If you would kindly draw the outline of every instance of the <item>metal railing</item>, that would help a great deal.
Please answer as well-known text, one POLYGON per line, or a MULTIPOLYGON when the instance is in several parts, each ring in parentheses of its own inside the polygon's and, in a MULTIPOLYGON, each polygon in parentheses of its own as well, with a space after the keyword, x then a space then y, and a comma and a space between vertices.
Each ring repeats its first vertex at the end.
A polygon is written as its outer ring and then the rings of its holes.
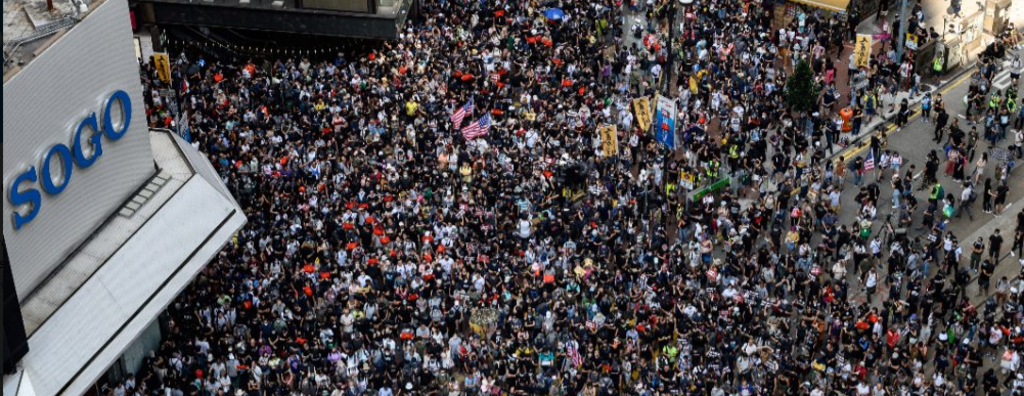
POLYGON ((53 35, 62 30, 67 29, 75 25, 78 21, 76 17, 67 16, 62 19, 46 25, 30 34, 25 35, 15 39, 4 42, 4 65, 13 60, 15 55, 22 45, 53 35))

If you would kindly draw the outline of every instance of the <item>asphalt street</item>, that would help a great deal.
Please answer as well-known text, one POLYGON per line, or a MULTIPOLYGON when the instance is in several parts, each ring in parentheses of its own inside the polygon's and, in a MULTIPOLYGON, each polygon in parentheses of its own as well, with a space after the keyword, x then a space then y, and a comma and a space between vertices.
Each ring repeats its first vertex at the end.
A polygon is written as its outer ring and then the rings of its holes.
MULTIPOLYGON (((1007 207, 1001 216, 983 213, 980 198, 972 207, 974 218, 970 219, 966 216, 951 219, 948 228, 959 240, 964 251, 962 264, 967 265, 970 245, 980 235, 986 242, 995 229, 1000 228, 1005 240, 1002 255, 992 279, 999 279, 1002 275, 1012 279, 1021 272, 1016 258, 1009 257, 1009 248, 1012 244, 1012 231, 1016 221, 1016 215, 1024 205, 1024 171, 1017 169, 1007 178, 1010 188, 1007 207)), ((952 193, 958 200, 963 187, 943 172, 945 162, 944 147, 933 141, 934 124, 924 119, 918 110, 913 112, 909 124, 900 130, 891 125, 887 128, 888 134, 888 149, 898 151, 905 160, 901 173, 915 163, 918 173, 923 169, 928 153, 934 149, 939 155, 940 161, 938 179, 947 193, 952 193)), ((969 87, 970 77, 969 73, 938 90, 945 100, 947 110, 953 118, 965 113, 966 107, 963 99, 966 95, 969 87)), ((846 190, 842 197, 840 224, 852 224, 855 220, 859 204, 855 201, 856 187, 852 185, 852 177, 848 177, 846 190)), ((888 176, 878 183, 882 193, 878 208, 878 221, 874 222, 873 235, 878 235, 882 227, 882 221, 894 210, 890 207, 892 190, 888 180, 888 176)), ((922 182, 919 173, 914 193, 921 205, 913 217, 915 226, 908 230, 908 238, 925 237, 926 230, 918 229, 927 201, 929 190, 917 191, 916 187, 922 182)), ((980 195, 985 178, 994 178, 998 162, 990 160, 978 186, 980 195)), ((1008 70, 1003 69, 993 80, 995 86, 1004 88, 1009 85, 1008 70)), ((866 147, 856 147, 844 153, 847 161, 858 155, 867 156, 866 147)), ((855 278, 854 271, 850 271, 851 290, 860 290, 860 280, 855 278)), ((977 159, 981 152, 990 149, 989 144, 982 139, 978 144, 977 159)), ((995 148, 1006 148, 1012 145, 1012 137, 998 143, 995 148)), ((961 117, 960 126, 969 132, 970 125, 961 117)), ((967 166, 967 173, 971 174, 975 168, 973 161, 967 166)), ((985 296, 976 296, 977 303, 983 303, 985 296)), ((978 125, 980 133, 984 135, 982 126, 978 125)), ((875 304, 882 299, 876 295, 875 304)), ((873 179, 865 178, 865 185, 873 179)), ((863 294, 858 299, 863 302, 863 294)))
MULTIPOLYGON (((881 123, 881 127, 887 133, 887 149, 898 151, 905 161, 901 173, 914 164, 918 171, 914 194, 920 203, 918 211, 913 216, 914 227, 908 230, 908 238, 920 237, 924 238, 927 231, 919 228, 928 196, 928 191, 915 191, 921 181, 920 172, 924 167, 928 153, 934 149, 939 154, 941 163, 938 178, 947 192, 959 198, 963 187, 943 172, 945 158, 943 147, 933 141, 934 124, 920 115, 919 97, 911 97, 912 111, 908 125, 898 130, 891 121, 881 123)), ((1012 232, 1016 219, 1016 215, 1024 206, 1024 171, 1018 169, 1010 174, 1008 181, 1011 188, 1007 199, 1008 205, 1001 216, 983 213, 980 199, 972 206, 974 218, 966 217, 951 219, 948 228, 959 240, 964 249, 963 264, 967 265, 970 243, 981 236, 986 242, 995 229, 1001 229, 1005 239, 1003 251, 993 279, 998 279, 1004 275, 1013 280, 1021 271, 1016 258, 1009 257, 1009 248, 1012 244, 1012 232)), ((972 75, 968 73, 950 76, 939 88, 927 87, 926 91, 938 92, 945 100, 946 108, 952 117, 960 118, 961 127, 969 132, 970 126, 961 116, 966 110, 965 99, 972 75)), ((860 204, 854 201, 858 188, 852 184, 853 177, 848 176, 845 189, 841 199, 840 224, 855 224, 860 204)), ((892 191, 889 181, 891 170, 878 184, 882 192, 878 207, 878 219, 874 224, 872 235, 879 235, 884 225, 884 220, 893 210, 889 204, 892 191)), ((834 154, 844 156, 847 162, 857 156, 867 156, 866 135, 875 130, 877 124, 869 124, 864 130, 861 141, 864 145, 855 144, 834 154)), ((633 38, 629 30, 634 24, 647 25, 642 12, 626 13, 625 45, 642 45, 639 40, 633 38)), ((1003 91, 1011 84, 1007 59, 1003 68, 992 80, 994 88, 1003 91)), ((850 267, 848 281, 856 301, 864 301, 865 297, 860 290, 860 279, 856 279, 856 271, 850 267)), ((987 296, 977 295, 976 284, 973 280, 968 292, 976 304, 982 304, 987 296)), ((996 161, 990 161, 981 180, 995 176, 996 161)), ((999 142, 994 148, 1007 149, 1012 143, 1012 137, 999 142)), ((979 141, 977 156, 990 148, 987 142, 979 141)), ((975 166, 972 160, 967 168, 967 174, 973 174, 975 166)), ((877 296, 872 302, 876 305, 880 305, 882 298, 877 296)), ((864 185, 875 179, 866 177, 864 185)), ((978 186, 980 194, 982 185, 978 186)))

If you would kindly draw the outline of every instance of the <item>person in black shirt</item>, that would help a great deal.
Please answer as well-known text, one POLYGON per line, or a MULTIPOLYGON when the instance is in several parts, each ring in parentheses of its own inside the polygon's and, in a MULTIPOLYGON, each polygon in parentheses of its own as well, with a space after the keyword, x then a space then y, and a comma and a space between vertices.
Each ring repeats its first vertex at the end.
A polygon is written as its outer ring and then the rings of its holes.
POLYGON ((896 120, 897 131, 901 130, 903 126, 907 124, 909 113, 909 101, 905 98, 901 101, 900 105, 896 120))
POLYGON ((918 190, 922 190, 933 185, 936 180, 936 175, 939 164, 938 157, 934 149, 929 152, 925 166, 923 182, 918 190))
POLYGON ((949 143, 954 147, 966 148, 964 145, 965 134, 958 124, 958 119, 954 119, 949 129, 949 143))
POLYGON ((987 259, 982 262, 981 270, 978 277, 979 295, 987 295, 989 290, 990 282, 991 277, 995 269, 995 264, 990 260, 987 259))
POLYGON ((1015 233, 1013 246, 1012 247, 1010 253, 1011 256, 1020 256, 1024 257, 1024 230, 1017 229, 1015 233))
POLYGON ((984 390, 986 395, 993 394, 998 394, 998 389, 997 389, 999 381, 994 370, 990 368, 985 373, 983 377, 983 384, 984 390))
POLYGON ((862 184, 863 178, 863 169, 864 159, 859 156, 857 156, 852 163, 851 169, 854 173, 854 184, 858 186, 862 184))
POLYGON ((933 141, 937 143, 942 143, 943 131, 947 124, 949 119, 949 116, 944 109, 937 109, 936 124, 934 132, 934 136, 933 141))
POLYGON ((1001 245, 1003 242, 1003 238, 1000 233, 1000 229, 996 229, 993 235, 989 236, 989 250, 988 255, 989 259, 994 260, 997 262, 999 261, 999 254, 1001 249, 1001 245))
POLYGON ((984 251, 985 246, 982 237, 978 237, 976 241, 973 243, 970 258, 970 269, 977 273, 984 251))
POLYGON ((1006 181, 1002 181, 999 186, 995 190, 995 198, 994 202, 995 206, 995 215, 997 216, 1001 215, 1005 205, 1009 188, 1006 181))

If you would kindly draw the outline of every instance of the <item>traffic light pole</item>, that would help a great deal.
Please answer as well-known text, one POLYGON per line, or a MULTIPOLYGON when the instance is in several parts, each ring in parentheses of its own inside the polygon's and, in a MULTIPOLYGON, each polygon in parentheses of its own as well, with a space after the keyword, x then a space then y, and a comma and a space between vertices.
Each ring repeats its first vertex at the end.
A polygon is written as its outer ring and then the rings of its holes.
POLYGON ((897 62, 902 63, 903 59, 906 37, 908 29, 908 23, 907 12, 908 0, 900 0, 901 2, 900 12, 898 17, 900 22, 899 27, 899 32, 897 38, 897 62))
POLYGON ((673 42, 675 39, 674 30, 676 10, 674 1, 669 1, 668 8, 669 32, 667 42, 667 49, 668 53, 667 60, 667 76, 664 87, 667 96, 673 97, 672 80, 675 64, 673 48, 673 42))

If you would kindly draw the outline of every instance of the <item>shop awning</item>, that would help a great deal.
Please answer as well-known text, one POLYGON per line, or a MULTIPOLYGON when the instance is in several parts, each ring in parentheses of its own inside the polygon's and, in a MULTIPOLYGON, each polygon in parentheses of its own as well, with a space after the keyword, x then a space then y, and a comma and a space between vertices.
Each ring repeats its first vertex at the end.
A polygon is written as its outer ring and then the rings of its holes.
POLYGON ((836 12, 845 11, 849 3, 849 0, 790 0, 796 3, 804 4, 810 6, 830 11, 836 12))

